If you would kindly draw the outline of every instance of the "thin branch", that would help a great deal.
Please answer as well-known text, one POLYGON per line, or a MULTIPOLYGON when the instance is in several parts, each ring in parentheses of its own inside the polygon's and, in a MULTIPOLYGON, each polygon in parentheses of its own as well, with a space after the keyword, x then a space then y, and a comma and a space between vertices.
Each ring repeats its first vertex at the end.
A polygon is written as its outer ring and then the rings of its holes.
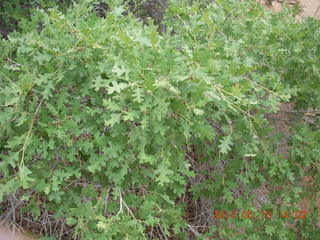
POLYGON ((320 8, 320 6, 319 6, 313 16, 314 18, 318 12, 320 8))
POLYGON ((33 118, 31 124, 30 124, 26 139, 23 146, 22 152, 22 156, 20 164, 20 169, 23 166, 24 162, 25 150, 26 150, 29 139, 29 138, 31 134, 32 129, 35 122, 36 117, 40 109, 40 107, 44 99, 44 97, 41 98, 43 99, 41 99, 39 104, 38 105, 33 118))

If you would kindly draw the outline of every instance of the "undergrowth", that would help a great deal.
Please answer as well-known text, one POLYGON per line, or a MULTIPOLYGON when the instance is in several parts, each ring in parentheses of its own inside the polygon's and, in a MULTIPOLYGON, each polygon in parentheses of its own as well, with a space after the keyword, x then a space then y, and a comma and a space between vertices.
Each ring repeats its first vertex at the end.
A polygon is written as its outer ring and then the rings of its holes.
POLYGON ((72 4, 64 13, 57 8, 31 9, 31 19, 21 19, 18 30, 8 35, 8 41, 1 39, 0 66, 0 195, 2 218, 11 224, 27 226, 34 232, 60 239, 316 239, 317 232, 316 222, 317 209, 309 210, 306 219, 281 219, 275 213, 299 210, 297 204, 305 195, 314 200, 319 186, 319 122, 317 108, 320 102, 319 79, 319 20, 308 19, 298 22, 289 8, 278 14, 267 11, 253 1, 216 1, 205 6, 196 1, 191 5, 185 1, 170 1, 163 22, 166 30, 159 35, 157 26, 149 19, 147 26, 117 1, 109 1, 105 17, 98 16, 91 1, 87 0, 72 4), (303 113, 291 124, 290 156, 275 154, 282 135, 275 133, 266 116, 279 110, 280 104, 294 102, 298 114, 305 108, 314 113, 311 121, 304 121, 303 113), (248 218, 211 219, 213 210, 222 210, 230 213, 234 210, 257 213, 266 210, 274 212, 272 220, 260 220, 248 218), (316 183, 308 188, 300 187, 299 182, 304 175, 311 176, 316 183), (255 191, 262 185, 270 189, 269 194, 259 198, 255 191))

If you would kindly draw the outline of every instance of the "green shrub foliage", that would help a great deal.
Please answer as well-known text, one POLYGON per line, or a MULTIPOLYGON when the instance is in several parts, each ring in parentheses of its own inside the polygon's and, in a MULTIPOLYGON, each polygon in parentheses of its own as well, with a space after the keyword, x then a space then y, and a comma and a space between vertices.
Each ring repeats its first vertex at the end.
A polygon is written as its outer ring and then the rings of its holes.
MULTIPOLYGON (((282 186, 282 191, 274 190, 260 210, 288 207, 291 212, 304 193, 312 194, 314 190, 298 187, 299 178, 306 173, 303 169, 307 167, 308 174, 318 180, 319 160, 319 131, 314 127, 318 122, 314 119, 313 126, 301 122, 292 128, 289 157, 274 154, 282 137, 275 134, 265 115, 277 111, 281 103, 291 101, 298 107, 318 107, 320 102, 319 76, 319 20, 307 19, 299 23, 289 9, 275 15, 251 1, 217 1, 204 7, 195 3, 189 5, 183 1, 170 1, 164 22, 167 26, 166 32, 160 36, 155 25, 144 26, 131 14, 122 14, 126 10, 115 1, 108 1, 110 10, 103 19, 96 15, 92 1, 80 1, 63 14, 56 8, 32 10, 32 21, 20 21, 21 31, 9 34, 9 41, 1 40, 0 91, 0 201, 5 201, 10 194, 20 194, 23 209, 34 222, 39 220, 43 211, 49 212, 57 219, 63 219, 72 229, 74 239, 150 239, 158 233, 184 240, 192 227, 186 217, 187 205, 185 195, 192 195, 191 202, 208 199, 212 208, 226 211, 255 209, 253 190, 265 183, 270 186, 282 186), (195 166, 202 164, 208 166, 201 171, 195 166), (42 31, 36 31, 40 21, 43 25, 42 31)), ((208 214, 206 232, 198 235, 198 239, 290 239, 301 239, 295 229, 286 227, 284 220, 276 217, 269 221, 255 221, 251 219, 231 219, 213 223, 208 214)), ((309 239, 316 235, 315 210, 307 216, 308 222, 300 220, 300 234, 309 239)))

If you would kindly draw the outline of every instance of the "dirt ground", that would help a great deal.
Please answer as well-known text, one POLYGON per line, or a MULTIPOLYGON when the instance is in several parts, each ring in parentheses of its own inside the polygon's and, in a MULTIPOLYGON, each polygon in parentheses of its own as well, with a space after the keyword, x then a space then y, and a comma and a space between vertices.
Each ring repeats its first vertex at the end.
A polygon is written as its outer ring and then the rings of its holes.
MULTIPOLYGON (((285 3, 289 5, 299 4, 301 8, 300 18, 301 17, 314 17, 320 19, 320 0, 272 0, 272 9, 276 11, 280 11, 281 9, 282 4, 285 3)), ((264 0, 264 5, 267 5, 268 7, 268 0, 264 0)))
POLYGON ((300 0, 300 4, 302 8, 301 16, 305 17, 307 16, 314 17, 320 19, 320 0, 300 0))

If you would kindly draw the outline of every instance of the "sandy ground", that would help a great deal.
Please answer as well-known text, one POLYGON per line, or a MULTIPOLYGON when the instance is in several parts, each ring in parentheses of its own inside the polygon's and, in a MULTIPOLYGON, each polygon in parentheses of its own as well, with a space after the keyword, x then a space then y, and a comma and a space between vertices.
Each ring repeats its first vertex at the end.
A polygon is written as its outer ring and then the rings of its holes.
POLYGON ((320 19, 320 0, 300 0, 300 4, 302 8, 301 16, 306 17, 306 16, 315 17, 319 19, 320 19))
POLYGON ((272 1, 272 6, 268 4, 269 0, 260 0, 258 1, 267 7, 272 9, 277 12, 281 10, 283 2, 284 3, 286 3, 290 5, 299 4, 301 8, 301 12, 299 16, 297 16, 298 18, 305 17, 314 17, 320 19, 320 0, 271 0, 272 1))

